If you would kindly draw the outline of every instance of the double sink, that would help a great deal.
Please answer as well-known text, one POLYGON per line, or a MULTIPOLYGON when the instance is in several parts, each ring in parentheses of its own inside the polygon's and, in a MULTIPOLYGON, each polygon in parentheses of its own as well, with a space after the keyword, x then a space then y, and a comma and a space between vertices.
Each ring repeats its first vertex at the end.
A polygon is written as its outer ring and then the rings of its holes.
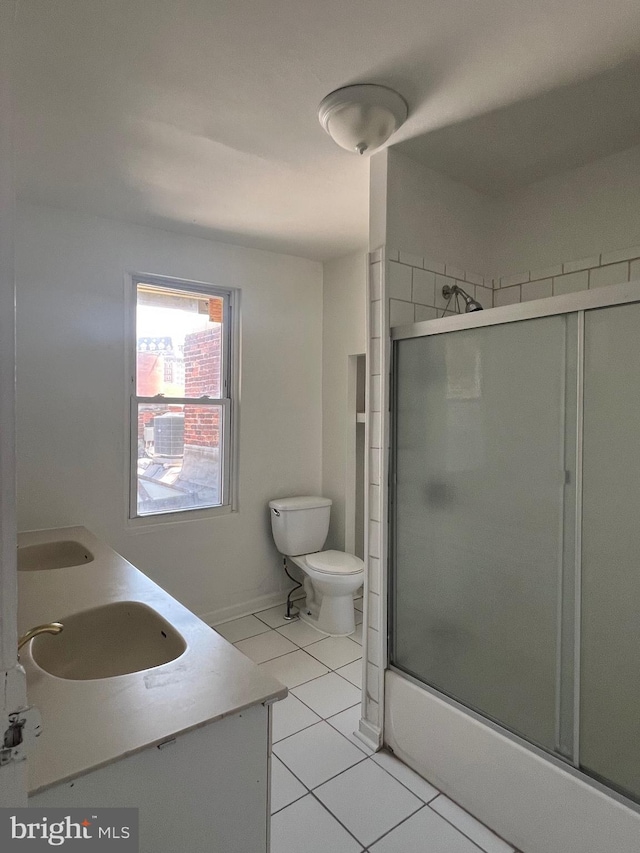
MULTIPOLYGON (((124 600, 113 602, 64 616, 51 614, 65 626, 59 634, 42 633, 30 640, 30 652, 35 664, 47 673, 58 678, 80 681, 109 678, 150 669, 170 662, 181 656, 187 648, 185 640, 175 628, 151 607, 141 602, 124 600)), ((61 540, 18 547, 18 570, 22 572, 44 571, 78 567, 94 561, 94 555, 86 546, 76 540, 61 540)))

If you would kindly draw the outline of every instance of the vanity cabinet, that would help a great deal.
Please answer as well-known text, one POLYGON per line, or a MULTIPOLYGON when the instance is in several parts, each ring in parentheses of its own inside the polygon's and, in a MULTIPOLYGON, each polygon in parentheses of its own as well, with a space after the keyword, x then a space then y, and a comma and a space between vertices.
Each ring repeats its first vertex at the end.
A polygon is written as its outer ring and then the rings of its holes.
POLYGON ((139 809, 140 853, 264 853, 268 852, 271 704, 285 697, 288 690, 127 561, 82 527, 22 533, 18 547, 39 560, 19 570, 19 633, 56 620, 68 625, 67 642, 55 645, 58 636, 50 637, 50 655, 42 655, 35 642, 25 644, 19 655, 26 672, 28 701, 40 711, 43 729, 28 760, 30 807, 133 807, 139 809), (77 543, 92 559, 66 567, 70 543, 77 543), (136 649, 163 648, 174 633, 174 643, 164 655, 137 654, 136 649), (105 613, 118 618, 116 636, 112 630, 105 613), (89 622, 93 633, 75 630, 89 622))

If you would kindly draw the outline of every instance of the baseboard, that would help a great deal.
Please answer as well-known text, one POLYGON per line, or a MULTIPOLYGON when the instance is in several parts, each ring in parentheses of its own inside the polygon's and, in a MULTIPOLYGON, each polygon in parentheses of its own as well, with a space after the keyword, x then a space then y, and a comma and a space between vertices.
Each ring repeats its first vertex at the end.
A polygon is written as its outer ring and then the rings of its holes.
POLYGON ((377 751, 382 747, 382 733, 380 728, 363 719, 361 719, 359 723, 359 728, 354 732, 354 736, 360 740, 372 750, 377 751))
MULTIPOLYGON (((285 603, 287 599, 287 591, 281 591, 264 595, 243 603, 222 608, 202 614, 197 614, 203 621, 212 626, 216 626, 241 617, 285 603)), ((304 597, 304 593, 301 589, 298 593, 292 596, 292 600, 296 601, 304 597)))

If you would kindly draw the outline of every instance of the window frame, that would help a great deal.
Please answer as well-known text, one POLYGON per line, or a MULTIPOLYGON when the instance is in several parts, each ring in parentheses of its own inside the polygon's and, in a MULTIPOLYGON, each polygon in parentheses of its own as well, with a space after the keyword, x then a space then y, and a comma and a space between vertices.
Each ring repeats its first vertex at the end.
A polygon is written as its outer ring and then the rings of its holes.
POLYGON ((127 526, 143 526, 151 524, 165 524, 218 516, 238 511, 238 421, 239 399, 239 314, 240 292, 237 288, 223 287, 209 283, 156 275, 133 273, 125 277, 129 305, 127 329, 127 441, 129 448, 127 467, 127 526), (145 397, 137 394, 137 325, 138 285, 150 285, 155 288, 223 298, 222 346, 221 397, 180 398, 167 396, 145 397), (220 407, 222 435, 221 460, 222 465, 221 488, 221 503, 214 506, 178 509, 142 515, 138 514, 137 492, 138 488, 137 466, 138 444, 138 405, 142 404, 166 403, 179 405, 190 404, 215 407, 220 407))

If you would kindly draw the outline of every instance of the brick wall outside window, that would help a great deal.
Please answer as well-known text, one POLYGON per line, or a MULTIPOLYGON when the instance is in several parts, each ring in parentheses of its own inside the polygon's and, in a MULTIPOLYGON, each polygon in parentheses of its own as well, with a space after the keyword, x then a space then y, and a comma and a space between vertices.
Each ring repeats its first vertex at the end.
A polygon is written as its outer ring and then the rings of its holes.
MULTIPOLYGON (((185 397, 196 397, 206 393, 211 397, 220 397, 219 383, 221 351, 221 324, 213 327, 186 335, 184 349, 185 397), (211 382, 211 376, 215 377, 214 383, 211 382)), ((184 445, 212 447, 218 445, 219 435, 219 410, 208 410, 191 406, 185 406, 184 445)))

